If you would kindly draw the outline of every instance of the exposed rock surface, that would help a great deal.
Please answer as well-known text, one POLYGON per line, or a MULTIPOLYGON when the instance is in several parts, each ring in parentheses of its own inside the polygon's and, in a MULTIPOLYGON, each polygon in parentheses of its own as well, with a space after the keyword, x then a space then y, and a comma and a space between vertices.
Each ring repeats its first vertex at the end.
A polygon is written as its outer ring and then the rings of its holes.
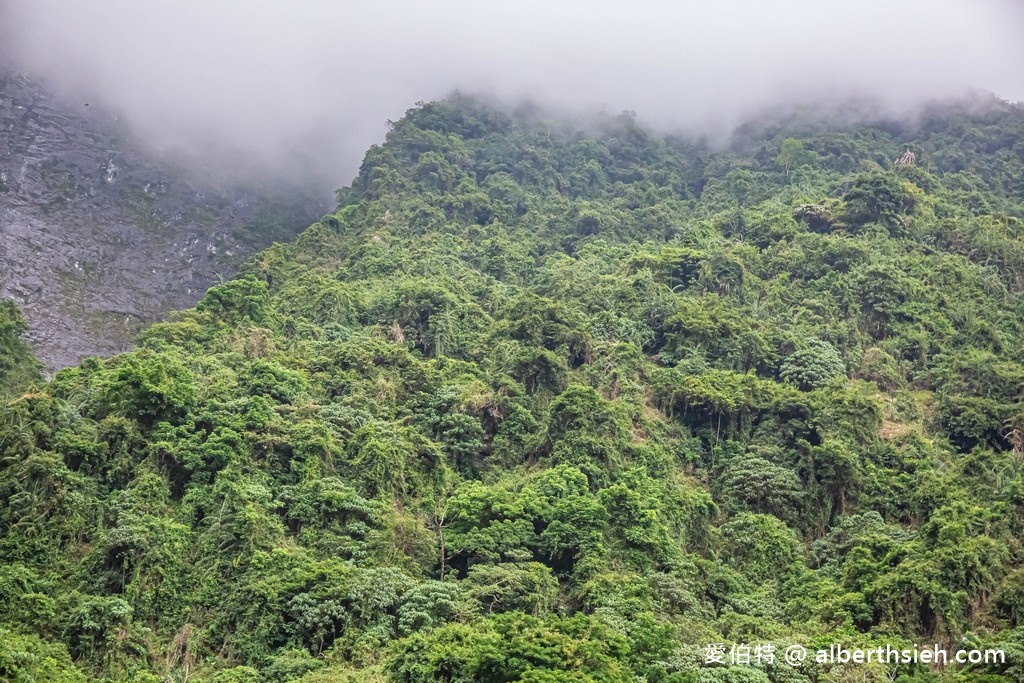
POLYGON ((30 323, 28 339, 50 370, 68 366, 89 355, 108 355, 127 349, 141 326, 164 317, 170 310, 192 306, 211 284, 233 272, 245 257, 276 240, 286 239, 320 216, 326 208, 308 191, 301 192, 267 182, 261 186, 214 178, 198 179, 133 142, 125 125, 93 103, 63 101, 24 74, 0 65, 0 295, 15 300, 30 323))

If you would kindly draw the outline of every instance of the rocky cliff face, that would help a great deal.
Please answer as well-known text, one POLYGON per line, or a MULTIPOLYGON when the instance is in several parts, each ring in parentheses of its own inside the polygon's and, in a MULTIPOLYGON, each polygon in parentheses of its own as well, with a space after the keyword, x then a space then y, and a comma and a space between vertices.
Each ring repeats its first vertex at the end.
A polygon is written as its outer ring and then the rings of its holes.
POLYGON ((328 208, 309 189, 301 192, 274 182, 244 183, 186 173, 133 141, 126 126, 94 103, 62 100, 24 74, 0 65, 0 296, 14 299, 30 323, 28 340, 51 371, 72 364, 89 355, 109 355, 126 349, 139 328, 165 316, 170 310, 192 306, 210 284, 232 273, 246 256, 307 226, 328 208))

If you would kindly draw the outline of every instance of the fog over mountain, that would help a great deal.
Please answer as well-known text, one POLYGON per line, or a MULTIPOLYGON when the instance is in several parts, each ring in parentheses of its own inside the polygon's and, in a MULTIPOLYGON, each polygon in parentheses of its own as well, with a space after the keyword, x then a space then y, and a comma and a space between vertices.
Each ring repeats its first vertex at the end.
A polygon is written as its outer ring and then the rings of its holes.
POLYGON ((8 0, 0 5, 3 48, 26 70, 118 110, 154 145, 210 155, 210 149, 235 147, 264 164, 311 173, 336 186, 349 182, 367 146, 383 138, 386 119, 396 119, 416 101, 438 98, 455 89, 510 98, 529 97, 545 104, 578 110, 636 111, 640 120, 664 129, 693 129, 715 135, 762 108, 825 97, 869 96, 896 112, 931 98, 953 96, 975 87, 1009 100, 1023 100, 1024 5, 1014 0, 931 0, 822 2, 739 0, 724 2, 639 1, 626 10, 621 3, 527 1, 490 3, 468 1, 363 3, 308 0, 287 3, 264 0, 164 0, 138 1, 8 0))

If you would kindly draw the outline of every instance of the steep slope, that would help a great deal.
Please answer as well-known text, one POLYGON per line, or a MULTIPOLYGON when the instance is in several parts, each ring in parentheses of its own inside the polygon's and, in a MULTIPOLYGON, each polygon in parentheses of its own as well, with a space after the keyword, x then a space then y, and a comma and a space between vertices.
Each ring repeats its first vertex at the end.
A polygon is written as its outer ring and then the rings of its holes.
POLYGON ((315 191, 197 175, 155 157, 132 140, 129 130, 94 102, 71 102, 59 98, 29 77, 0 63, 0 296, 15 300, 30 323, 28 340, 51 369, 65 367, 88 355, 109 355, 127 349, 132 338, 147 324, 163 318, 168 311, 192 306, 211 284, 233 273, 244 258, 277 239, 286 239, 322 212, 315 191))
POLYGON ((1004 104, 936 109, 914 125, 886 122, 845 130, 800 120, 749 127, 723 152, 645 131, 628 115, 596 121, 586 130, 457 98, 412 109, 367 158, 339 207, 290 243, 260 253, 243 277, 211 288, 195 308, 148 329, 134 352, 64 370, 40 390, 14 397, 0 411, 0 601, 9 606, 0 629, 0 673, 81 680, 517 682, 880 681, 1021 680, 1024 648, 1024 404, 1024 111, 1004 104), (705 666, 705 646, 716 643, 820 646, 930 645, 1002 647, 1011 655, 1006 663, 957 667, 755 663, 751 666, 705 666), (915 165, 893 163, 909 147, 915 165))

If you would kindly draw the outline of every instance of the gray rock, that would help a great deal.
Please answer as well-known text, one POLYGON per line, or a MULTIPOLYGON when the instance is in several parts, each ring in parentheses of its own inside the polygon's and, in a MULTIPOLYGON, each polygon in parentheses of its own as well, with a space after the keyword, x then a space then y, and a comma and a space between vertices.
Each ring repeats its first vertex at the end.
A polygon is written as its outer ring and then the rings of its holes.
POLYGON ((110 355, 128 349, 139 330, 173 310, 193 306, 213 282, 236 271, 246 258, 274 241, 287 240, 326 211, 319 188, 286 186, 266 179, 243 182, 185 170, 133 141, 129 129, 92 101, 88 108, 58 98, 28 76, 0 64, 0 296, 14 299, 29 322, 28 340, 51 371, 74 364, 89 355, 110 355))

